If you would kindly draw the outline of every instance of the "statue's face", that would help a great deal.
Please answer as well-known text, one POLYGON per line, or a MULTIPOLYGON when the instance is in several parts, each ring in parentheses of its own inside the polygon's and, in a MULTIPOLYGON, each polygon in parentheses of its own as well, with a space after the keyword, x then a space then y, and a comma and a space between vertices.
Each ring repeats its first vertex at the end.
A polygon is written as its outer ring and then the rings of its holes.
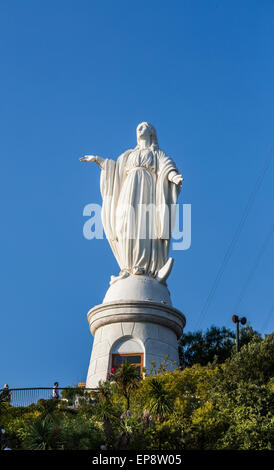
POLYGON ((138 139, 139 138, 143 138, 147 136, 151 135, 151 131, 150 128, 147 123, 143 122, 144 123, 140 123, 137 127, 137 141, 138 139))

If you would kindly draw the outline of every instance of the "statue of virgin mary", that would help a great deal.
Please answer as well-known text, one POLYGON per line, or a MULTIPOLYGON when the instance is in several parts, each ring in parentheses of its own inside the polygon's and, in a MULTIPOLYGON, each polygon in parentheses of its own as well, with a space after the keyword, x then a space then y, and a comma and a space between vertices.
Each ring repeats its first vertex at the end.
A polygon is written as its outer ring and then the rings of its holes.
POLYGON ((144 275, 154 277, 160 282, 165 282, 172 268, 173 259, 168 257, 170 240, 174 222, 175 208, 183 179, 174 162, 159 147, 155 128, 147 122, 142 122, 137 127, 137 146, 123 153, 116 161, 90 155, 80 158, 81 161, 88 162, 95 161, 101 168, 100 188, 103 201, 101 217, 105 233, 121 271, 118 277, 112 277, 112 283, 130 275, 144 275))

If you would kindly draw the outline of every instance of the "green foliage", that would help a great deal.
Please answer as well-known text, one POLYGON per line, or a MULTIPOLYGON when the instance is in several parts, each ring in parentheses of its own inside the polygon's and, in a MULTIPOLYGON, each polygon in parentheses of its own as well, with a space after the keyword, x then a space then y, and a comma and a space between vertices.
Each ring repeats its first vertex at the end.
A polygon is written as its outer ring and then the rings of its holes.
POLYGON ((147 450, 153 451, 154 450, 182 450, 184 446, 182 428, 176 424, 171 421, 167 421, 161 422, 155 422, 151 424, 151 426, 143 431, 142 441, 143 443, 143 447, 131 447, 137 450, 141 448, 147 450))
MULTIPOLYGON (((191 366, 198 363, 202 365, 206 365, 213 362, 222 363, 229 358, 235 346, 235 334, 231 330, 224 327, 220 328, 213 326, 203 334, 201 330, 194 333, 183 334, 178 343, 179 349, 180 363, 182 368, 191 366)), ((240 345, 242 346, 247 344, 255 338, 257 339, 261 339, 260 335, 249 326, 248 325, 240 330, 240 345)))
MULTIPOLYGON (((216 449, 255 450, 273 449, 273 439, 274 421, 273 413, 274 383, 273 373, 274 367, 274 335, 268 335, 264 340, 249 327, 242 330, 242 348, 237 354, 233 344, 230 356, 225 360, 219 358, 204 365, 197 363, 180 370, 168 371, 167 358, 158 370, 153 364, 149 374, 141 381, 134 367, 124 364, 117 372, 113 382, 101 382, 91 401, 89 395, 82 390, 83 400, 77 409, 72 409, 69 403, 58 400, 41 400, 35 405, 23 408, 14 408, 7 402, 1 403, 1 422, 5 427, 7 436, 13 449, 71 449, 98 450, 101 444, 106 444, 109 450, 123 449, 148 450, 216 449)), ((73 401, 79 390, 67 390, 66 398, 73 401)), ((208 353, 207 358, 213 355, 212 348, 208 353)), ((215 331, 213 338, 220 334, 215 331)), ((221 332, 223 338, 227 334, 221 332)))
POLYGON ((119 424, 119 418, 122 412, 122 408, 120 403, 115 396, 115 385, 110 382, 111 381, 106 380, 105 382, 100 381, 98 387, 97 391, 95 394, 96 403, 94 407, 94 415, 102 424, 103 429, 105 438, 104 439, 107 445, 108 449, 112 449, 117 439, 117 428, 119 424))
POLYGON ((50 415, 45 416, 47 417, 39 417, 35 420, 31 426, 26 437, 23 442, 23 447, 27 449, 34 450, 55 450, 62 449, 63 437, 63 431, 61 426, 56 423, 50 415))
POLYGON ((190 367, 195 364, 198 363, 202 365, 206 365, 210 362, 213 362, 214 358, 217 358, 218 362, 224 362, 230 355, 232 350, 234 335, 232 331, 223 327, 223 328, 212 327, 204 334, 200 331, 192 333, 183 334, 179 341, 180 362, 182 367, 190 367))
POLYGON ((100 445, 104 442, 105 438, 104 432, 101 425, 93 418, 84 419, 80 412, 76 417, 68 415, 64 418, 62 422, 62 426, 64 434, 63 447, 66 450, 80 450, 99 449, 100 445))
POLYGON ((140 380, 140 376, 135 366, 131 364, 126 361, 126 362, 122 364, 120 368, 116 371, 114 379, 116 386, 118 390, 125 398, 127 402, 127 410, 131 409, 130 408, 130 398, 132 393, 138 388, 140 380))
POLYGON ((58 400, 54 399, 47 399, 49 400, 44 399, 40 399, 37 403, 36 408, 40 413, 42 418, 44 418, 48 416, 52 416, 56 410, 58 406, 58 400))
POLYGON ((65 387, 61 392, 61 397, 72 401, 77 395, 80 396, 84 396, 85 392, 85 389, 81 387, 65 387))
POLYGON ((162 422, 167 415, 172 413, 174 408, 174 398, 170 391, 164 386, 163 381, 155 377, 151 377, 153 378, 148 379, 148 388, 149 386, 148 394, 148 401, 147 399, 146 407, 156 419, 162 422))
POLYGON ((168 361, 168 356, 167 354, 164 358, 162 364, 161 362, 158 368, 156 365, 156 361, 154 360, 151 361, 151 366, 149 370, 148 370, 145 368, 143 368, 143 370, 144 374, 149 375, 156 375, 161 374, 168 371, 172 366, 172 368, 179 365, 175 362, 176 361, 172 362, 168 361))
POLYGON ((240 381, 249 381, 258 384, 264 384, 273 376, 274 364, 274 334, 265 336, 267 337, 263 340, 261 338, 255 337, 248 343, 242 347, 238 354, 234 354, 226 363, 227 371, 227 375, 230 385, 236 384, 240 381))

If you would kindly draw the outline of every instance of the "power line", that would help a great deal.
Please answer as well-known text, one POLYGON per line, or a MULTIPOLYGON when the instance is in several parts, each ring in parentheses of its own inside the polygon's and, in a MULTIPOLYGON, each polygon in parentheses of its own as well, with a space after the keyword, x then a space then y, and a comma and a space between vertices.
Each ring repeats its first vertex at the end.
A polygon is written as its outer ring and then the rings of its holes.
POLYGON ((273 304, 269 311, 265 320, 262 327, 262 331, 264 331, 266 328, 271 318, 273 313, 274 313, 274 304, 273 304))
POLYGON ((204 317, 208 310, 216 291, 220 281, 222 277, 226 266, 232 254, 246 220, 253 205, 257 194, 261 186, 265 176, 270 166, 271 160, 273 155, 272 150, 267 157, 264 164, 262 171, 258 178, 250 195, 248 201, 244 210, 242 216, 238 225, 231 241, 225 254, 210 291, 202 308, 198 319, 196 323, 196 329, 200 325, 204 318, 204 317))
POLYGON ((271 226, 270 231, 268 232, 263 244, 262 245, 256 257, 253 265, 243 285, 239 295, 236 301, 233 309, 233 313, 237 312, 240 304, 244 296, 248 286, 253 277, 254 274, 265 251, 271 239, 274 229, 274 221, 271 226))

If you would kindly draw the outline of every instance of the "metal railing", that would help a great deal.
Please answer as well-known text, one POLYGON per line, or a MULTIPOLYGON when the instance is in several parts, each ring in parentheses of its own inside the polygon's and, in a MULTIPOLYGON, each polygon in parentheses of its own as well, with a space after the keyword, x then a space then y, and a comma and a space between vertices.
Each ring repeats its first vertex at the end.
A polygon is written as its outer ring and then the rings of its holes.
MULTIPOLYGON (((12 406, 17 407, 24 407, 29 406, 37 403, 41 399, 47 400, 53 398, 53 387, 38 387, 34 388, 22 388, 0 389, 0 403, 7 402, 12 406)), ((88 398, 91 394, 87 392, 97 391, 95 389, 80 387, 64 387, 55 389, 58 393, 60 400, 69 405, 77 405, 77 401, 82 397, 88 398), (62 393, 63 391, 68 393, 62 393)))

